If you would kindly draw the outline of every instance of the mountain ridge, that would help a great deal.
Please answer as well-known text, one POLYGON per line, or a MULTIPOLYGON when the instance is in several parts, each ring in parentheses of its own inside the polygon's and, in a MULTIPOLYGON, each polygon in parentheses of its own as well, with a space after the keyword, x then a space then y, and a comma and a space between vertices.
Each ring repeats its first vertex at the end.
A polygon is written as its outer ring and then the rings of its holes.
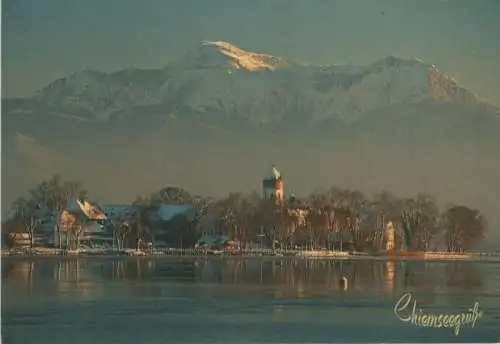
POLYGON ((499 224, 500 190, 500 119, 498 109, 487 103, 432 65, 416 59, 401 59, 389 56, 363 66, 310 66, 262 53, 251 53, 223 43, 198 45, 166 66, 156 69, 127 69, 111 73, 88 70, 77 72, 55 81, 29 98, 9 99, 2 104, 4 174, 4 199, 7 203, 53 172, 82 181, 93 195, 104 202, 131 202, 135 196, 152 192, 168 181, 198 193, 218 196, 233 191, 259 190, 262 170, 276 162, 287 176, 286 185, 298 193, 305 193, 316 187, 352 187, 368 193, 374 190, 388 189, 400 194, 431 193, 444 202, 459 202, 484 210, 488 218, 499 224))
POLYGON ((199 114, 218 112, 227 117, 238 117, 251 123, 260 125, 281 120, 290 112, 303 112, 302 117, 309 117, 305 122, 315 123, 334 118, 342 121, 351 122, 361 118, 367 112, 390 105, 402 103, 413 103, 428 99, 459 104, 471 104, 488 107, 492 112, 500 113, 495 107, 483 101, 452 78, 440 72, 436 66, 417 59, 401 59, 390 55, 365 66, 334 65, 328 66, 307 66, 267 54, 249 52, 223 41, 204 41, 193 50, 161 69, 127 69, 111 73, 106 73, 93 70, 83 70, 57 80, 38 91, 34 97, 16 100, 36 103, 49 108, 51 112, 59 112, 79 119, 105 121, 131 111, 136 107, 161 107, 156 111, 168 113, 194 112, 199 114))

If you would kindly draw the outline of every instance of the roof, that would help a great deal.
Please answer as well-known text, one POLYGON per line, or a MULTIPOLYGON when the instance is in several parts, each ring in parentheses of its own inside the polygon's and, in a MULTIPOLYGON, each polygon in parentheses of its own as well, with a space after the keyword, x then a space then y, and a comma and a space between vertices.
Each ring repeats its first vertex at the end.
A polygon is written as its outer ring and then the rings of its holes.
MULTIPOLYGON (((187 213, 193 209, 193 205, 189 204, 178 204, 174 205, 166 204, 161 204, 156 212, 156 216, 160 219, 164 221, 169 221, 174 217, 178 215, 187 213)), ((127 205, 123 204, 121 205, 106 205, 101 207, 104 213, 107 217, 112 218, 131 215, 134 213, 135 207, 134 205, 127 205)))
POLYGON ((102 210, 106 216, 107 217, 111 218, 124 216, 128 215, 132 215, 134 213, 135 207, 134 205, 126 204, 117 204, 113 205, 105 205, 101 207, 102 210))
POLYGON ((104 220, 106 219, 106 215, 104 213, 98 206, 94 205, 89 202, 85 200, 82 203, 80 200, 76 200, 82 212, 86 215, 88 219, 93 220, 104 220))
POLYGON ((77 215, 82 214, 86 216, 90 220, 103 220, 107 218, 104 213, 98 206, 93 204, 86 200, 72 199, 68 204, 65 210, 72 214, 77 215))
POLYGON ((276 180, 281 179, 281 175, 275 165, 272 165, 271 169, 267 172, 264 178, 266 179, 264 180, 276 180))
POLYGON ((213 245, 222 244, 229 240, 228 236, 224 235, 204 235, 206 236, 202 236, 198 241, 199 244, 204 244, 213 245))
POLYGON ((164 221, 168 221, 172 219, 174 217, 178 215, 184 214, 192 210, 193 206, 190 204, 174 205, 170 205, 162 204, 159 208, 157 214, 160 219, 164 221))

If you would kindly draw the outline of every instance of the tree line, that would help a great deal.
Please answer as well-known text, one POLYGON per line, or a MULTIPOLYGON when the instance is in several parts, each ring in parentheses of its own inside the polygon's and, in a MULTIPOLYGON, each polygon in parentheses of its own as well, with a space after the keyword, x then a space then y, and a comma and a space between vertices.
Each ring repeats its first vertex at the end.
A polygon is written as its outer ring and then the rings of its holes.
MULTIPOLYGON (((140 247, 148 242, 165 242, 174 247, 193 247, 200 237, 207 235, 227 235, 229 239, 240 242, 242 247, 251 242, 284 249, 298 247, 336 249, 364 251, 379 251, 385 249, 385 230, 388 222, 392 222, 395 232, 395 248, 413 251, 426 251, 440 246, 451 252, 463 252, 477 246, 483 238, 487 225, 484 217, 479 210, 462 205, 454 205, 440 211, 435 198, 429 195, 420 194, 414 197, 400 198, 385 190, 370 197, 357 190, 333 188, 314 192, 304 197, 291 196, 279 204, 272 200, 263 200, 258 193, 232 193, 223 198, 206 197, 195 195, 180 187, 165 187, 146 197, 138 197, 132 204, 131 212, 111 217, 104 225, 111 232, 118 247, 140 247), (163 204, 192 204, 192 211, 165 221, 153 216, 163 204)), ((13 216, 2 224, 8 234, 3 239, 9 241, 8 233, 19 227, 29 235, 30 241, 34 245, 37 230, 42 223, 52 222, 57 236, 61 239, 63 232, 66 239, 65 247, 79 247, 80 238, 89 219, 68 215, 66 210, 70 201, 74 199, 87 199, 87 193, 80 182, 63 180, 59 175, 42 182, 25 196, 17 199, 12 206, 13 216)), ((62 240, 58 240, 59 246, 63 246, 62 240)))

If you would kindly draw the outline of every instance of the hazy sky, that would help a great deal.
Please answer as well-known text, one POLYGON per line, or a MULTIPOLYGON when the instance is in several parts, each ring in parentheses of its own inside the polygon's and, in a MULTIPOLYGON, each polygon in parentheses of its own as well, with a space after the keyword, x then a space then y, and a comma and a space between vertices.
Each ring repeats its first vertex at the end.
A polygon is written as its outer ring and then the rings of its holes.
POLYGON ((202 40, 228 40, 245 49, 280 55, 299 62, 324 64, 341 63, 365 64, 390 54, 400 57, 418 57, 432 63, 470 89, 491 102, 500 105, 500 0, 308 0, 58 0, 3 0, 2 45, 4 95, 15 96, 28 94, 58 78, 83 68, 111 71, 127 67, 160 67, 183 54, 202 40))

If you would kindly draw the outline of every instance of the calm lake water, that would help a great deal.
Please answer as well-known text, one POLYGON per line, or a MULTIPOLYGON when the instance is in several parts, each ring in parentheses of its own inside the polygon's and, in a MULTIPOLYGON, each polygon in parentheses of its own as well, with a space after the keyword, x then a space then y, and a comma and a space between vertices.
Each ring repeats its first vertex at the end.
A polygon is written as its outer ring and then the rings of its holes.
MULTIPOLYGON (((96 258, 2 258, 2 343, 135 343, 315 343, 348 342, 494 342, 500 341, 500 262, 391 262, 367 260, 345 261, 321 260, 252 259, 96 258), (420 327, 398 319, 394 311, 395 303, 408 291, 422 313, 445 314, 465 313, 477 302, 482 315, 473 326, 464 323, 456 336, 451 328, 420 327), (347 290, 342 290, 338 282, 342 275, 348 278, 347 290)), ((398 313, 403 318, 411 313, 412 304, 398 313)))

